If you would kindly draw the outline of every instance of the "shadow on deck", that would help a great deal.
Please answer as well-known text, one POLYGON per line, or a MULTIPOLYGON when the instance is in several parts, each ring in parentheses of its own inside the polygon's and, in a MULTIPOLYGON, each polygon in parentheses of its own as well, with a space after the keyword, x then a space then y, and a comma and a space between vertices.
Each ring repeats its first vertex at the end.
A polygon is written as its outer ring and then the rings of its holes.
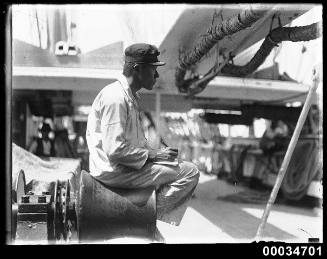
MULTIPOLYGON (((195 192, 195 198, 190 201, 189 206, 195 210, 226 234, 235 239, 254 240, 257 229, 261 221, 262 212, 258 218, 245 211, 251 209, 263 211, 269 198, 268 194, 267 200, 261 204, 257 204, 233 202, 229 202, 218 199, 225 196, 242 192, 252 191, 251 189, 241 186, 234 186, 223 181, 214 178, 205 182, 199 183, 195 192)), ((263 235, 272 239, 283 240, 296 239, 297 237, 290 233, 274 225, 267 223, 264 230, 263 235)), ((315 216, 312 210, 276 204, 273 208, 273 211, 295 214, 302 216, 315 216)))

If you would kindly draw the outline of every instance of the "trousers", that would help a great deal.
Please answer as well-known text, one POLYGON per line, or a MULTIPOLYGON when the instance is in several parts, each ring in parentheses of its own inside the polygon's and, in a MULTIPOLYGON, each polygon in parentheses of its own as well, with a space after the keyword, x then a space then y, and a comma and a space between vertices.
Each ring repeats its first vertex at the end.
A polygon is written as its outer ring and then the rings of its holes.
POLYGON ((119 170, 112 173, 104 172, 95 178, 104 184, 110 187, 123 188, 130 188, 134 189, 138 188, 155 187, 156 193, 157 219, 173 225, 179 225, 185 213, 187 206, 187 202, 191 197, 198 183, 199 177, 199 171, 195 165, 190 162, 182 161, 177 165, 161 165, 149 162, 146 163, 141 169, 137 170, 130 168, 124 167, 119 170))

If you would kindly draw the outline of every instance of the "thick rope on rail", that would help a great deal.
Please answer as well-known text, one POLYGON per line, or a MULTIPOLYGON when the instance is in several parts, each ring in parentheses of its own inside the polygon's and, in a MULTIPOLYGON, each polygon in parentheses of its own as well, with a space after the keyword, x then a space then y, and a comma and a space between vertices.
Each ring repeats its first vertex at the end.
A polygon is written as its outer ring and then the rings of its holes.
POLYGON ((195 46, 192 51, 186 54, 181 57, 180 66, 183 69, 187 69, 191 66, 198 62, 217 42, 222 39, 226 36, 231 35, 248 27, 249 27, 263 16, 268 10, 255 10, 251 9, 249 10, 244 10, 239 14, 223 21, 217 25, 213 25, 208 29, 206 34, 202 37, 200 42, 195 46))
POLYGON ((249 10, 245 10, 229 19, 224 20, 224 21, 217 25, 213 25, 208 29, 206 34, 201 38, 200 42, 197 43, 191 51, 185 54, 180 58, 179 65, 176 70, 175 77, 176 85, 181 91, 186 90, 181 87, 183 83, 184 77, 187 69, 198 62, 205 54, 209 52, 212 47, 220 40, 229 35, 233 34, 250 26, 262 17, 263 17, 267 10, 258 8, 254 9, 251 6, 249 10))
POLYGON ((221 69, 221 73, 234 76, 243 77, 254 72, 265 60, 268 56, 274 47, 279 43, 283 41, 290 41, 294 42, 303 41, 308 41, 313 40, 321 36, 321 22, 305 26, 297 27, 279 27, 271 31, 262 44, 259 49, 251 60, 246 64, 242 66, 235 65, 231 64, 227 64, 221 69))
POLYGON ((183 91, 188 93, 188 95, 192 96, 204 90, 208 83, 220 72, 224 74, 232 76, 243 77, 254 72, 265 60, 268 56, 274 47, 279 43, 283 41, 290 41, 294 42, 303 41, 308 41, 316 39, 322 35, 322 26, 321 22, 318 23, 314 23, 310 25, 298 27, 279 27, 271 31, 262 44, 259 49, 251 60, 247 64, 240 66, 229 63, 225 61, 224 64, 219 66, 219 69, 211 69, 215 72, 207 73, 209 75, 200 79, 184 80, 185 71, 180 68, 179 73, 178 74, 176 70, 176 80, 180 80, 179 83, 179 90, 183 89, 183 91))

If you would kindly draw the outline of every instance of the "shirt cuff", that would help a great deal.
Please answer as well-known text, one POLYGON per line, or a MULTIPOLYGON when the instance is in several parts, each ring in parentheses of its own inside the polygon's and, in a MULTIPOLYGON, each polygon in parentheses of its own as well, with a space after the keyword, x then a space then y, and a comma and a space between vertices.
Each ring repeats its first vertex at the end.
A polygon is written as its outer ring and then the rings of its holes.
POLYGON ((141 169, 146 163, 148 159, 149 155, 149 150, 147 149, 145 149, 145 154, 146 157, 143 162, 142 160, 142 163, 141 163, 139 168, 136 169, 141 169))

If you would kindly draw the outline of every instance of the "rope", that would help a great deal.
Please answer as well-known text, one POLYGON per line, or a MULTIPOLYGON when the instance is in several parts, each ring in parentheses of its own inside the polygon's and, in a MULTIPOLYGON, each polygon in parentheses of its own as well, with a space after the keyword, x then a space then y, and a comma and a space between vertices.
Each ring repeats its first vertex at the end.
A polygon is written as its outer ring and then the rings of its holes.
POLYGON ((193 50, 183 55, 179 60, 179 65, 176 69, 175 75, 176 85, 181 91, 186 90, 181 87, 185 73, 185 70, 189 69, 193 65, 197 63, 217 42, 218 40, 222 39, 226 36, 231 35, 245 28, 253 25, 253 23, 263 17, 267 10, 253 10, 251 7, 250 10, 245 10, 237 15, 223 21, 217 25, 211 25, 207 31, 207 33, 202 37, 201 41, 194 46, 193 50))
POLYGON ((274 47, 278 46, 279 43, 283 41, 291 41, 295 42, 302 41, 308 41, 313 40, 321 36, 321 30, 320 32, 321 23, 315 23, 306 26, 296 27, 278 27, 272 30, 266 37, 259 49, 251 60, 246 64, 242 66, 235 65, 229 64, 222 68, 221 72, 225 74, 242 77, 252 73, 263 63, 270 53, 274 47))

